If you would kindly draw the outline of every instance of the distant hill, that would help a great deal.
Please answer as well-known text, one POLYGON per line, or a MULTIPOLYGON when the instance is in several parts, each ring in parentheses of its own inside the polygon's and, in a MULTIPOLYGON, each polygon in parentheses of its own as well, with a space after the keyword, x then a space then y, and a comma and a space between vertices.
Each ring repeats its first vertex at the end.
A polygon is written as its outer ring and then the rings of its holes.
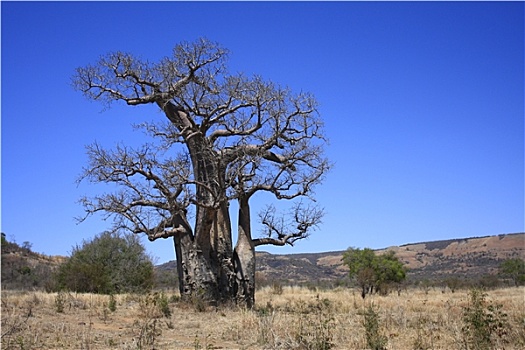
MULTIPOLYGON (((392 249, 409 270, 408 277, 412 282, 425 279, 434 280, 440 280, 449 277, 472 279, 495 273, 502 261, 511 258, 525 258, 525 233, 514 233, 491 236, 455 239, 407 244, 376 250, 378 254, 392 249)), ((348 268, 343 265, 342 258, 344 251, 331 252, 292 254, 281 255, 264 252, 257 252, 257 274, 259 279, 266 280, 281 281, 287 283, 335 283, 347 277, 348 268)), ((169 271, 176 268, 176 262, 173 261, 157 266, 159 270, 169 271)))
MULTIPOLYGON (((429 279, 431 280, 448 278, 452 276, 466 278, 478 278, 484 275, 495 273, 503 260, 514 258, 525 258, 525 233, 514 233, 489 236, 416 243, 389 247, 375 251, 380 254, 388 250, 393 250, 409 270, 408 279, 415 280, 429 279)), ((342 262, 343 251, 321 253, 277 255, 262 252, 257 254, 257 271, 275 279, 303 282, 319 280, 332 281, 346 277, 348 269, 342 262)))
POLYGON ((2 232, 1 257, 1 289, 46 289, 50 287, 52 283, 51 278, 53 271, 67 258, 60 256, 49 256, 33 252, 30 247, 24 245, 20 246, 16 243, 7 241, 4 234, 2 232))
MULTIPOLYGON (((413 282, 425 279, 432 280, 441 280, 451 276, 466 279, 473 279, 495 273, 502 261, 512 258, 525 258, 525 233, 512 233, 491 236, 435 241, 407 244, 376 250, 379 254, 392 249, 409 270, 408 279, 413 282)), ((265 252, 257 252, 257 278, 261 281, 277 281, 296 284, 310 283, 319 284, 334 284, 346 279, 348 268, 342 264, 343 250, 334 252, 308 253, 279 255, 265 252)), ((29 249, 2 240, 2 289, 27 288, 41 288, 45 286, 52 270, 65 260, 65 257, 51 257, 33 252, 29 249)), ((163 285, 170 285, 176 275, 176 264, 174 260, 156 267, 159 282, 163 285)))

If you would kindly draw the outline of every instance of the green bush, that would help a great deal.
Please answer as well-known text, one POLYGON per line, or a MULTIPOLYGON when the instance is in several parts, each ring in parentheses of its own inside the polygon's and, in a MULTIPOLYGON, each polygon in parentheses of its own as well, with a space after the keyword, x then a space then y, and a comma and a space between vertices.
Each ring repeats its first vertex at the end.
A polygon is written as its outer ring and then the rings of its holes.
POLYGON ((154 276, 152 259, 146 254, 145 249, 136 236, 131 234, 122 235, 117 233, 104 232, 90 241, 84 241, 82 245, 74 247, 70 258, 58 269, 56 277, 58 289, 65 289, 78 292, 101 293, 106 294, 128 292, 138 292, 150 290, 153 284, 154 276))
POLYGON ((387 341, 388 340, 386 336, 382 334, 381 329, 381 321, 378 309, 377 311, 371 303, 367 308, 367 309, 362 312, 363 318, 362 324, 365 330, 366 341, 369 348, 375 350, 382 350, 386 349, 387 341))
POLYGON ((504 342, 508 332, 509 326, 507 319, 507 315, 501 310, 502 306, 492 304, 486 300, 487 294, 479 289, 472 289, 469 294, 469 305, 463 309, 463 321, 464 325, 462 329, 464 337, 466 349, 487 350, 497 348, 500 342, 504 342))
POLYGON ((503 262, 500 266, 500 274, 505 277, 510 278, 514 283, 516 287, 520 285, 525 284, 525 260, 518 258, 510 259, 503 262))

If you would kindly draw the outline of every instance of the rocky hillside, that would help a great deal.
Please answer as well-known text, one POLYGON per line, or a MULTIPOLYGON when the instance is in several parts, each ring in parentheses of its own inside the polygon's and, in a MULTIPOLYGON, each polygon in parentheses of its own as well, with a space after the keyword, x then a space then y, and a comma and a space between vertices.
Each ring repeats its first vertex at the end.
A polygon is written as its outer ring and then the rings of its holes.
POLYGON ((59 256, 49 256, 33 252, 28 246, 20 246, 15 243, 7 241, 4 234, 2 234, 1 257, 1 289, 48 289, 52 283, 51 277, 53 272, 67 258, 59 256))
MULTIPOLYGON (((414 281, 426 279, 435 280, 449 277, 472 278, 478 278, 482 276, 495 273, 503 260, 520 257, 525 259, 525 233, 514 233, 483 237, 426 242, 390 247, 376 251, 382 253, 388 250, 393 250, 409 269, 408 278, 414 281)), ((309 254, 274 255, 262 252, 257 254, 257 270, 263 277, 285 281, 292 281, 297 283, 322 281, 331 282, 344 278, 347 272, 347 267, 343 265, 342 260, 343 251, 309 254)))
MULTIPOLYGON (((525 258, 525 233, 514 233, 493 236, 425 242, 390 247, 376 251, 380 253, 392 249, 409 269, 408 278, 413 282, 424 279, 433 280, 440 280, 450 277, 473 279, 495 273, 502 261, 511 258, 525 258)), ((342 262, 343 251, 332 252, 278 255, 265 252, 257 252, 257 279, 261 282, 280 281, 284 283, 334 284, 346 279, 347 269, 342 262)), ((1 259, 2 289, 45 288, 54 269, 65 260, 65 257, 51 257, 33 252, 29 249, 7 241, 2 237, 2 254, 1 259)), ((176 275, 176 263, 172 261, 156 267, 158 286, 171 285, 176 275)))

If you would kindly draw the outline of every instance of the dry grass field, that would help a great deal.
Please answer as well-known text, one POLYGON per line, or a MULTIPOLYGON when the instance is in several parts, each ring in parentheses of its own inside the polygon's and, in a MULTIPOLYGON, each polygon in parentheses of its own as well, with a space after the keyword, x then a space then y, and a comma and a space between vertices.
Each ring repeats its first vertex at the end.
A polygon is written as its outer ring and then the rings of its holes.
MULTIPOLYGON (((182 303, 169 293, 145 296, 135 295, 116 295, 113 300, 105 295, 2 291, 1 349, 312 349, 370 349, 366 336, 378 336, 385 349, 477 349, 476 344, 468 344, 469 331, 465 331, 464 312, 473 304, 468 291, 445 292, 438 290, 423 291, 415 289, 385 296, 374 295, 363 301, 353 289, 339 289, 324 291, 296 287, 268 288, 257 291, 257 307, 251 311, 235 308, 205 308, 201 305, 182 303), (378 318, 368 317, 366 327, 364 321, 367 308, 378 318)), ((490 323, 492 335, 490 349, 525 349, 525 288, 488 290, 482 310, 488 317, 485 322, 490 323)))

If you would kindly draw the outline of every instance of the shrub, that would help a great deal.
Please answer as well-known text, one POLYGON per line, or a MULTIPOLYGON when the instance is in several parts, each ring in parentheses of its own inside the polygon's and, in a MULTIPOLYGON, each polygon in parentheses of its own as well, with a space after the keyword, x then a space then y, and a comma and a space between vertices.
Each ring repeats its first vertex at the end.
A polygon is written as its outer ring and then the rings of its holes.
POLYGON ((63 292, 59 292, 55 297, 55 308, 57 313, 63 313, 67 297, 65 293, 63 292))
POLYGON ((508 277, 514 282, 515 286, 518 286, 525 283, 525 260, 518 258, 510 259, 503 262, 500 266, 500 272, 504 277, 508 277))
POLYGON ((169 318, 171 315, 171 310, 169 304, 169 298, 163 293, 161 293, 157 295, 156 304, 158 305, 159 309, 164 316, 165 317, 169 318))
POLYGON ((115 312, 117 307, 117 303, 114 294, 110 294, 110 298, 109 300, 108 307, 111 312, 115 312))
POLYGON ((59 269, 57 273, 57 283, 58 289, 65 289, 78 292, 85 292, 109 294, 114 293, 147 291, 152 288, 154 275, 152 259, 146 254, 145 249, 136 236, 131 234, 123 235, 117 233, 105 232, 88 242, 84 241, 82 245, 74 247, 71 256, 59 269))
POLYGON ((486 293, 478 289, 472 289, 469 294, 469 305, 463 309, 463 321, 464 325, 462 329, 465 342, 466 349, 487 350, 495 348, 496 342, 505 338, 509 325, 507 321, 507 315, 501 310, 502 306, 492 304, 486 300, 486 293))
POLYGON ((363 311, 363 319, 362 324, 365 329, 365 334, 368 347, 374 350, 382 350, 386 349, 387 339, 381 332, 380 316, 378 312, 371 303, 367 309, 363 311))
POLYGON ((333 339, 333 331, 335 324, 334 317, 327 313, 320 312, 312 315, 302 315, 299 317, 298 328, 294 336, 299 349, 316 350, 329 350, 334 346, 333 339))

